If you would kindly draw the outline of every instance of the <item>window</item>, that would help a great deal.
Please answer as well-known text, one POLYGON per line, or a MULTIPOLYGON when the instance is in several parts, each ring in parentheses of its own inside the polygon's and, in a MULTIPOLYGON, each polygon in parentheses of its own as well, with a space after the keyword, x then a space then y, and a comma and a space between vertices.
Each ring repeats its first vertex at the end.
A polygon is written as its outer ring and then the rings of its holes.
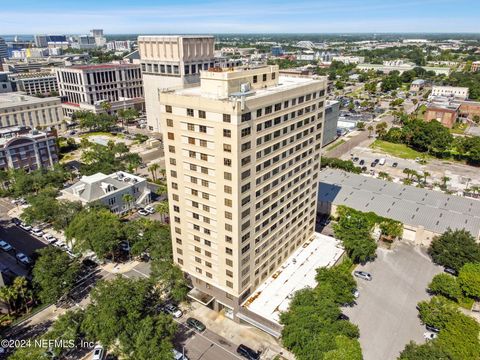
POLYGON ((200 154, 200 156, 201 160, 208 161, 208 155, 204 154, 200 154))
POLYGON ((251 141, 247 142, 241 145, 241 150, 244 151, 245 151, 251 148, 251 142, 249 142, 251 141))
POLYGON ((232 218, 232 213, 230 212, 225 211, 225 218, 231 220, 232 218))
POLYGON ((169 161, 171 165, 176 165, 176 159, 172 158, 170 158, 169 161))
POLYGON ((195 138, 189 137, 188 138, 188 143, 194 145, 195 145, 195 138))
POLYGON ((200 146, 205 147, 207 147, 207 141, 205 140, 200 139, 199 143, 200 141, 200 146))
POLYGON ((227 180, 232 180, 232 174, 228 172, 224 172, 224 179, 227 180))
POLYGON ((187 124, 187 129, 190 131, 195 131, 195 125, 190 123, 187 124))
POLYGON ((258 82, 258 78, 255 74, 255 76, 253 76, 253 83, 257 83, 258 82))
POLYGON ((264 82, 267 81, 267 74, 263 74, 262 79, 264 82))
POLYGON ((230 123, 231 121, 231 115, 229 114, 223 114, 223 122, 230 123))
POLYGON ((274 71, 271 76, 271 77, 273 81, 276 77, 276 73, 274 71))
POLYGON ((230 199, 224 199, 224 202, 225 206, 232 207, 232 200, 230 199))
POLYGON ((262 115, 262 109, 257 109, 256 115, 257 117, 261 117, 262 115))
POLYGON ((206 114, 205 111, 201 110, 199 110, 198 113, 198 117, 204 119, 206 118, 206 114))
POLYGON ((249 121, 251 120, 251 112, 246 113, 242 114, 241 119, 242 122, 249 121))
POLYGON ((200 125, 199 127, 199 131, 203 133, 207 133, 207 127, 203 125, 200 125))
POLYGON ((168 105, 166 105, 165 108, 166 113, 172 113, 172 106, 168 105))
POLYGON ((225 129, 223 129, 223 136, 226 137, 230 138, 231 136, 231 130, 225 129))
POLYGON ((251 134, 251 127, 247 127, 249 128, 245 128, 241 130, 241 137, 243 137, 247 136, 251 134))
POLYGON ((175 147, 171 145, 169 145, 169 152, 171 153, 175 153, 175 147))
POLYGON ((223 146, 223 150, 226 152, 231 152, 231 145, 227 144, 224 144, 223 146))
POLYGON ((233 272, 229 270, 226 270, 226 275, 229 277, 233 278, 233 272))
POLYGON ((269 114, 272 113, 272 106, 267 106, 265 109, 265 114, 269 114))
POLYGON ((228 194, 232 194, 232 187, 230 186, 224 185, 224 192, 228 194))
POLYGON ((281 103, 277 103, 279 104, 275 104, 274 109, 276 111, 280 111, 281 109, 281 103))
POLYGON ((187 109, 187 116, 193 117, 194 115, 194 110, 192 109, 187 109))
POLYGON ((231 167, 232 164, 232 160, 230 159, 224 158, 224 165, 227 166, 231 167))
POLYGON ((169 127, 173 127, 173 120, 171 119, 166 119, 167 126, 169 127))

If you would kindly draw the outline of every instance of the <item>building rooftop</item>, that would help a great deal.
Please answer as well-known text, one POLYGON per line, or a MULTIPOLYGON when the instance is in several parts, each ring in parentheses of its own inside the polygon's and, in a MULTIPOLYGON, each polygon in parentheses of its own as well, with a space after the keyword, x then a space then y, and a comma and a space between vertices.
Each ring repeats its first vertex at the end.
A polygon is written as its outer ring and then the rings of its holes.
POLYGON ((279 269, 262 284, 255 291, 242 305, 244 307, 265 319, 278 323, 281 312, 288 310, 289 304, 295 292, 304 288, 316 286, 316 269, 323 267, 330 267, 337 263, 344 252, 339 240, 316 232, 313 240, 309 241, 295 251, 284 263, 279 269))
POLYGON ((83 202, 90 203, 116 191, 124 189, 142 181, 147 181, 143 178, 123 171, 119 171, 109 175, 106 175, 102 173, 98 173, 88 176, 84 176, 76 183, 68 188, 63 190, 64 193, 74 197, 83 202))
POLYGON ((386 181, 361 175, 346 172, 336 169, 326 169, 320 172, 320 181, 318 197, 319 201, 329 202, 335 205, 344 205, 365 212, 372 211, 378 215, 396 220, 411 226, 420 226, 435 233, 442 233, 449 228, 456 229, 464 229, 470 231, 474 237, 478 238, 480 234, 480 201, 473 199, 444 194, 444 193, 386 181))
POLYGON ((56 97, 47 97, 41 98, 27 95, 22 92, 11 92, 7 93, 0 93, 0 109, 7 108, 24 105, 35 104, 43 103, 48 102, 53 100, 60 101, 60 98, 56 97))
MULTIPOLYGON (((278 85, 274 86, 270 86, 265 88, 254 89, 246 93, 245 94, 247 100, 254 99, 278 93, 295 88, 301 86, 314 83, 314 82, 319 81, 318 79, 297 77, 279 76, 278 85)), ((196 87, 185 88, 174 91, 177 95, 197 97, 217 98, 208 94, 203 93, 201 86, 194 86, 196 87)), ((235 93, 236 95, 240 95, 240 93, 235 93)))

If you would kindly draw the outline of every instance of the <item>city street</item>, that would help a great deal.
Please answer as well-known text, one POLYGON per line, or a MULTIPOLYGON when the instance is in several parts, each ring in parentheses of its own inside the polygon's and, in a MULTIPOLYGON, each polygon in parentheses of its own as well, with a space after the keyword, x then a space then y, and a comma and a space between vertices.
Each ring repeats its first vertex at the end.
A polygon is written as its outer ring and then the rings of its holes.
POLYGON ((428 298, 426 288, 435 274, 442 272, 442 268, 432 263, 425 250, 400 241, 393 250, 377 249, 377 260, 356 268, 372 274, 372 282, 356 278, 360 295, 353 307, 346 308, 342 311, 350 317, 351 321, 359 326, 362 351, 365 360, 394 360, 407 343, 412 340, 418 343, 424 343, 423 333, 427 330, 420 322, 416 308, 417 303, 428 298))

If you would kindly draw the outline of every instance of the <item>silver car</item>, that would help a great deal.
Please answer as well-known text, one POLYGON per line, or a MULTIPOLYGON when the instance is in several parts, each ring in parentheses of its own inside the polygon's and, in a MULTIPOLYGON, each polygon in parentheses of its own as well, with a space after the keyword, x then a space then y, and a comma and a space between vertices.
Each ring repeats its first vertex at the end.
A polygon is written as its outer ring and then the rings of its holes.
POLYGON ((355 276, 364 280, 371 281, 372 279, 372 277, 370 273, 363 271, 354 271, 354 276, 355 276))

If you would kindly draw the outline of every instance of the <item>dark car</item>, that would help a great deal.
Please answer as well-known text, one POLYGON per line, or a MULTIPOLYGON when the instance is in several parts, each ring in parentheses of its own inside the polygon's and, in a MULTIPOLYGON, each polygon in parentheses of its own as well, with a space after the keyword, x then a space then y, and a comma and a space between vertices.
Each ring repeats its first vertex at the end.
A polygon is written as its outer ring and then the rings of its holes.
POLYGON ((431 325, 426 324, 426 326, 425 324, 427 330, 433 332, 437 333, 440 332, 440 329, 437 328, 431 325))
POLYGON ((361 168, 362 172, 366 172, 367 170, 367 168, 368 167, 364 166, 361 168))
POLYGON ((455 269, 447 267, 445 267, 444 270, 444 272, 450 274, 454 276, 457 276, 458 274, 458 273, 455 269))
POLYGON ((396 168, 398 165, 397 161, 396 163, 395 161, 392 165, 392 167, 396 168))
POLYGON ((18 226, 22 223, 21 220, 15 217, 11 219, 11 222, 18 226))
POLYGON ((377 165, 380 161, 380 159, 375 159, 374 161, 377 165))
POLYGON ((372 162, 371 165, 371 167, 374 167, 378 164, 376 162, 372 162))
POLYGON ((349 319, 350 318, 346 315, 342 313, 340 313, 338 317, 338 320, 343 320, 348 321, 349 319))
POLYGON ((203 332, 206 328, 206 327, 203 323, 198 320, 194 318, 188 318, 186 322, 186 323, 189 327, 194 329, 200 332, 203 332))
POLYGON ((256 360, 260 359, 260 353, 254 350, 243 344, 240 344, 237 349, 237 353, 243 357, 250 360, 256 360))
POLYGON ((361 159, 363 160, 360 160, 359 165, 364 165, 365 164, 365 160, 361 159))
POLYGON ((357 157, 355 157, 351 160, 354 162, 360 161, 359 160, 359 158, 357 157))

